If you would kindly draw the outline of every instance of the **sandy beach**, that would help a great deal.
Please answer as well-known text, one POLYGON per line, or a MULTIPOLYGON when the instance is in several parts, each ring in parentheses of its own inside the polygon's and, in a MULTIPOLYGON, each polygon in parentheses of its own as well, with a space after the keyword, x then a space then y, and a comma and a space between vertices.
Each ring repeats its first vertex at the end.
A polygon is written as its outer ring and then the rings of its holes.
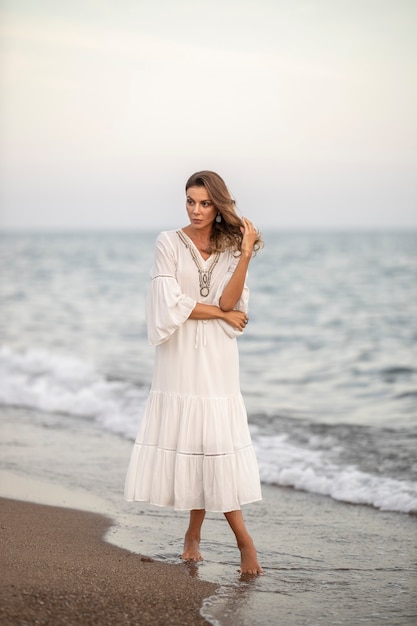
POLYGON ((73 510, 2 499, 0 508, 1 536, 2 585, 0 591, 0 623, 4 625, 21 624, 75 624, 90 625, 139 624, 160 625, 164 624, 191 625, 206 623, 198 613, 203 600, 214 592, 216 585, 189 577, 186 565, 165 564, 127 551, 104 542, 102 538, 111 523, 109 519, 100 515, 73 510))

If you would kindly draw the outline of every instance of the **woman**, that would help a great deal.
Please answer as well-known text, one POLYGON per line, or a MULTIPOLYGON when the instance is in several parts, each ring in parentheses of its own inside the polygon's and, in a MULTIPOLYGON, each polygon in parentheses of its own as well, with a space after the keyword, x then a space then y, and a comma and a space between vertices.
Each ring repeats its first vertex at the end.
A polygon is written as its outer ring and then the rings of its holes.
POLYGON ((158 237, 147 306, 148 337, 156 347, 153 381, 144 416, 132 453, 126 480, 125 496, 128 501, 148 501, 152 504, 190 511, 190 519, 184 542, 183 559, 197 561, 202 560, 199 546, 201 528, 206 511, 223 512, 236 538, 241 555, 241 572, 245 574, 262 574, 254 545, 243 520, 241 505, 262 499, 258 468, 248 428, 246 411, 240 391, 238 355, 236 337, 241 334, 248 322, 248 290, 245 283, 249 262, 262 243, 258 232, 250 221, 237 215, 234 202, 222 178, 214 172, 202 171, 191 176, 186 185, 186 207, 190 223, 180 230, 163 232, 158 237))

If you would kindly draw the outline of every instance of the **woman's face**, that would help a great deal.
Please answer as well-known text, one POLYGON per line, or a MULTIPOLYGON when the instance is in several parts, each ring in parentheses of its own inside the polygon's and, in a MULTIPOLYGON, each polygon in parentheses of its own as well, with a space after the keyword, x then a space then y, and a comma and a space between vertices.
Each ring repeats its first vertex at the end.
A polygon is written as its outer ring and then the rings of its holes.
POLYGON ((211 227, 216 216, 217 212, 204 186, 189 187, 186 193, 186 207, 189 219, 194 228, 201 230, 209 226, 211 227))

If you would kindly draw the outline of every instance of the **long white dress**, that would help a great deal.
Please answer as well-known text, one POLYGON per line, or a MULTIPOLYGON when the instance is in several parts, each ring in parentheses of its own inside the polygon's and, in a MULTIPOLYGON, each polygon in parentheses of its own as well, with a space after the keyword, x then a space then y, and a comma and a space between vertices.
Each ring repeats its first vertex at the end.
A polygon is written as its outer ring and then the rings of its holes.
MULTIPOLYGON (((209 294, 205 298, 200 295, 199 271, 190 250, 203 270, 208 270, 216 259, 215 254, 205 261, 191 240, 181 231, 165 231, 158 236, 147 302, 148 338, 156 346, 153 380, 145 411, 132 452, 125 485, 125 498, 129 501, 148 501, 154 505, 174 507, 178 510, 204 509, 215 512, 224 512, 241 509, 241 505, 262 499, 258 467, 248 427, 247 416, 239 385, 239 361, 236 337, 241 333, 222 320, 194 320, 188 319, 197 301, 218 306, 223 289, 230 279, 238 260, 230 251, 222 252, 212 270, 209 294)), ((236 309, 247 311, 249 293, 246 285, 236 309)))

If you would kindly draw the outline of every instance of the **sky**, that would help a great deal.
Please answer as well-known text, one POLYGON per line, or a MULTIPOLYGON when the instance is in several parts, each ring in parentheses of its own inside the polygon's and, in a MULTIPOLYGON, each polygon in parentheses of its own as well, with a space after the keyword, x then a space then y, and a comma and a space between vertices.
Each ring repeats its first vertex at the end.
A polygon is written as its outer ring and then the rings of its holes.
POLYGON ((0 149, 0 227, 7 229, 166 229, 186 225, 184 184, 191 173, 204 169, 216 170, 225 180, 241 211, 262 229, 417 228, 417 1, 409 0, 83 0, 2 0, 0 7, 1 62, 0 149))

